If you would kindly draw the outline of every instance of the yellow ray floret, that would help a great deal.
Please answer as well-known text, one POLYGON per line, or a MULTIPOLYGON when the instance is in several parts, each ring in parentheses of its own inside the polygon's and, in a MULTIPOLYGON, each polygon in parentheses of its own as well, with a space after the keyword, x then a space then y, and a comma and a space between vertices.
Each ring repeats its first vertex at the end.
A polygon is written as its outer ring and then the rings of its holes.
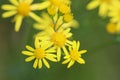
POLYGON ((46 67, 49 68, 50 68, 50 66, 47 60, 54 61, 52 62, 57 62, 56 57, 56 55, 51 53, 57 52, 56 51, 55 48, 51 47, 51 44, 48 42, 39 42, 39 41, 36 37, 35 44, 35 49, 27 45, 26 48, 30 51, 22 51, 22 54, 29 56, 29 57, 24 60, 27 62, 31 62, 29 61, 35 60, 33 66, 36 70, 37 66, 39 67, 37 68, 42 68, 42 66, 44 63, 46 67))
POLYGON ((14 20, 15 24, 15 31, 18 32, 21 26, 23 18, 26 16, 29 16, 33 19, 38 22, 41 21, 41 18, 31 11, 34 11, 39 10, 47 8, 50 4, 50 2, 48 1, 44 1, 46 2, 33 4, 31 3, 35 0, 9 0, 11 4, 6 4, 2 5, 2 9, 7 11, 3 13, 2 16, 3 18, 7 18, 13 16, 15 16, 13 20, 14 20))
POLYGON ((81 64, 85 64, 85 62, 83 58, 81 58, 81 54, 88 52, 86 51, 88 50, 83 50, 79 51, 80 44, 79 40, 78 42, 74 41, 73 40, 72 46, 69 46, 69 52, 67 51, 65 52, 70 53, 64 57, 65 61, 62 62, 62 64, 66 64, 69 63, 67 67, 68 68, 69 68, 74 65, 75 61, 76 61, 81 64))

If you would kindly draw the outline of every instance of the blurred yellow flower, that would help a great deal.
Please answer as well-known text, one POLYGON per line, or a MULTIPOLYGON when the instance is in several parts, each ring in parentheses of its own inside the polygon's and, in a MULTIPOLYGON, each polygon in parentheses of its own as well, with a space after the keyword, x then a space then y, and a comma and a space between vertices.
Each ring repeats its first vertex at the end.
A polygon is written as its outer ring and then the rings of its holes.
POLYGON ((52 17, 50 16, 46 13, 42 13, 41 17, 42 15, 42 19, 39 23, 35 23, 34 26, 34 28, 40 30, 46 29, 47 27, 51 27, 55 29, 59 28, 60 27, 68 28, 71 27, 77 28, 79 25, 79 24, 74 18, 73 20, 73 15, 71 14, 66 15, 63 17, 64 16, 58 16, 58 14, 56 14, 52 17), (65 22, 64 18, 65 16, 65 19, 68 21, 65 22), (67 17, 68 16, 70 17, 67 17))
POLYGON ((30 51, 22 51, 22 54, 29 56, 29 57, 24 60, 27 62, 29 62, 33 60, 34 58, 35 60, 33 66, 36 70, 37 66, 39 67, 37 68, 42 68, 42 63, 44 63, 47 68, 50 68, 50 66, 46 59, 51 60, 49 61, 57 62, 56 57, 56 55, 51 53, 57 52, 56 51, 54 47, 51 47, 51 43, 47 42, 40 42, 39 39, 38 40, 36 36, 35 43, 35 49, 27 45, 26 48, 30 51))
POLYGON ((69 0, 49 0, 51 4, 48 8, 48 12, 50 15, 54 15, 59 11, 64 14, 72 12, 71 11, 70 7, 71 1, 69 0))
POLYGON ((109 9, 110 6, 114 3, 118 2, 120 0, 93 0, 87 5, 87 9, 90 10, 95 8, 99 6, 99 15, 103 17, 107 16, 109 9))
POLYGON ((80 44, 79 40, 78 42, 74 41, 73 42, 72 46, 69 46, 69 51, 70 52, 66 51, 66 54, 69 54, 65 56, 64 59, 67 59, 61 63, 63 64, 67 64, 69 62, 68 66, 66 67, 69 68, 73 65, 74 65, 75 61, 76 61, 81 64, 85 64, 85 63, 84 59, 81 58, 81 54, 88 52, 86 51, 88 50, 83 50, 79 51, 80 44))
POLYGON ((44 41, 49 41, 52 45, 53 43, 54 48, 55 46, 57 50, 57 58, 59 62, 61 58, 61 49, 63 49, 63 51, 66 51, 66 47, 64 46, 71 44, 72 43, 69 39, 72 35, 73 34, 69 31, 72 29, 68 28, 63 28, 61 27, 55 31, 52 27, 50 27, 41 32, 36 35, 38 38, 39 36, 39 40, 44 41))
POLYGON ((117 29, 116 31, 117 28, 117 25, 114 23, 108 23, 106 27, 107 32, 111 34, 116 34, 117 29))
POLYGON ((50 2, 48 1, 41 3, 32 4, 32 2, 35 0, 9 0, 11 4, 6 4, 2 5, 2 9, 8 11, 4 13, 3 12, 2 17, 5 18, 10 17, 15 15, 13 22, 14 20, 15 22, 15 31, 18 32, 22 23, 22 21, 25 16, 29 16, 33 19, 38 22, 41 21, 41 18, 32 12, 33 11, 40 10, 46 8, 50 5, 50 2))

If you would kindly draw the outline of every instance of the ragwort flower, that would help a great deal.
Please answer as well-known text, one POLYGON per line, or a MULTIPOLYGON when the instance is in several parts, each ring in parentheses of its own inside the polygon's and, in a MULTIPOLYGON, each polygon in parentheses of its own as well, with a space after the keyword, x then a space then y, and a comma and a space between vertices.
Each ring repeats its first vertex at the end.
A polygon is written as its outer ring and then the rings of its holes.
POLYGON ((92 0, 87 6, 88 11, 89 10, 94 9, 94 8, 99 7, 99 15, 103 17, 107 16, 109 9, 110 6, 114 3, 118 2, 118 0, 92 0))
POLYGON ((11 4, 6 4, 2 5, 2 9, 8 11, 2 14, 3 19, 4 18, 11 17, 11 16, 15 16, 13 20, 15 23, 15 31, 18 32, 22 23, 22 21, 24 17, 29 16, 33 19, 38 22, 41 21, 41 18, 31 11, 33 11, 40 10, 46 8, 50 5, 50 2, 46 1, 47 2, 33 4, 31 3, 35 0, 9 0, 11 4))
POLYGON ((49 61, 57 62, 56 57, 56 55, 51 53, 57 52, 56 51, 54 47, 51 47, 51 43, 45 42, 40 42, 39 39, 38 40, 36 36, 35 43, 35 49, 27 45, 26 48, 30 51, 22 51, 22 54, 29 56, 29 57, 24 60, 27 62, 29 62, 33 60, 34 58, 35 60, 33 66, 36 70, 37 66, 40 68, 42 68, 43 62, 47 68, 50 68, 50 66, 46 59, 51 60, 49 61))
POLYGON ((66 67, 69 68, 74 65, 75 61, 76 61, 81 64, 85 64, 85 62, 83 58, 81 58, 81 54, 88 52, 86 51, 88 50, 83 50, 79 51, 80 44, 79 40, 78 42, 74 41, 73 42, 72 46, 69 46, 69 51, 70 52, 66 51, 66 54, 69 54, 65 56, 64 59, 67 59, 61 63, 63 64, 67 64, 69 62, 68 66, 66 67))
MULTIPOLYGON (((51 43, 57 50, 57 58, 59 62, 61 58, 61 53, 62 53, 61 49, 63 49, 63 51, 66 51, 66 47, 64 46, 71 44, 72 43, 69 39, 72 35, 73 34, 69 31, 72 29, 68 28, 64 28, 60 27, 57 31, 53 31, 55 30, 51 27, 48 28, 41 32, 36 35, 38 38, 39 36, 39 40, 43 41, 47 41, 51 43)), ((66 53, 65 55, 67 55, 66 53)))

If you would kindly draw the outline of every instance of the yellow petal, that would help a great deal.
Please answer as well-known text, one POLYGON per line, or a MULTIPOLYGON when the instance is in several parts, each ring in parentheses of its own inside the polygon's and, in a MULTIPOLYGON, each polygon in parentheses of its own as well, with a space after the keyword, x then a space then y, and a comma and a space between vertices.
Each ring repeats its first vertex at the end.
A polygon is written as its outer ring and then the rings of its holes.
POLYGON ((50 66, 48 62, 43 58, 43 61, 46 67, 49 68, 50 68, 50 66))
POLYGON ((54 57, 58 57, 54 54, 51 54, 49 53, 45 56, 54 57))
POLYGON ((31 4, 33 4, 31 3, 35 0, 25 0, 26 3, 31 4))
POLYGON ((55 59, 55 58, 48 55, 46 55, 46 58, 51 61, 56 62, 58 61, 55 59))
POLYGON ((87 52, 87 50, 82 50, 78 52, 81 54, 83 54, 87 52))
POLYGON ((23 18, 23 16, 19 15, 16 17, 15 27, 15 31, 18 32, 21 26, 23 18))
POLYGON ((80 46, 80 42, 78 40, 77 44, 76 48, 77 46, 77 50, 79 50, 80 46))
POLYGON ((69 34, 66 34, 67 39, 68 38, 72 37, 73 34, 71 33, 67 33, 69 34))
POLYGON ((64 59, 70 58, 70 55, 66 55, 68 56, 64 56, 64 59))
POLYGON ((18 5, 19 5, 18 1, 16 0, 9 0, 12 4, 17 6, 18 5))
POLYGON ((54 44, 48 41, 43 41, 41 47, 43 47, 45 49, 51 48, 50 47, 54 44))
POLYGON ((41 44, 39 37, 35 37, 35 42, 34 40, 35 48, 40 48, 41 44))
POLYGON ((99 1, 98 0, 94 0, 87 5, 87 9, 90 10, 95 8, 99 5, 99 1))
POLYGON ((71 45, 73 44, 72 41, 68 40, 66 40, 67 43, 71 45))
POLYGON ((59 48, 57 48, 57 58, 59 62, 61 59, 61 49, 59 48))
POLYGON ((43 20, 41 18, 32 12, 30 12, 29 15, 31 18, 38 22, 41 22, 43 20))
POLYGON ((73 19, 73 20, 67 23, 65 23, 61 26, 64 28, 70 28, 68 27, 78 28, 80 24, 79 23, 79 22, 73 19))
POLYGON ((26 51, 22 51, 22 54, 29 56, 32 56, 34 54, 32 52, 26 51))
POLYGON ((74 66, 75 61, 73 60, 71 60, 68 65, 67 68, 70 68, 73 64, 74 66))
POLYGON ((56 52, 56 49, 57 48, 53 47, 51 48, 47 50, 46 49, 46 53, 51 53, 56 52))
POLYGON ((36 4, 31 5, 31 10, 42 10, 50 6, 50 1, 47 1, 43 2, 39 4, 38 3, 36 4))
POLYGON ((33 56, 26 58, 25 61, 28 62, 33 60, 34 58, 35 60, 35 56, 33 56))
POLYGON ((66 60, 62 62, 62 64, 66 64, 72 59, 69 58, 67 59, 66 60))
POLYGON ((107 3, 106 5, 105 3, 101 5, 99 9, 99 15, 103 17, 106 17, 107 14, 109 9, 107 3))
POLYGON ((80 58, 76 61, 81 64, 85 64, 85 61, 81 58, 80 58))
POLYGON ((72 43, 73 50, 75 50, 77 46, 76 45, 76 41, 73 41, 73 45, 72 43))
POLYGON ((35 51, 33 48, 28 45, 26 45, 26 49, 28 49, 30 51, 35 51))
POLYGON ((38 63, 38 59, 36 59, 33 65, 33 66, 36 70, 38 63))
POLYGON ((69 55, 69 54, 66 48, 65 47, 64 45, 62 48, 64 52, 65 55, 69 55))
POLYGON ((3 5, 1 8, 4 10, 16 10, 18 8, 16 6, 10 5, 3 5))
POLYGON ((16 14, 18 12, 16 11, 7 11, 9 12, 4 12, 2 15, 3 19, 4 18, 10 17, 16 14))
POLYGON ((42 68, 42 63, 41 59, 39 59, 39 63, 38 67, 41 68, 42 68))

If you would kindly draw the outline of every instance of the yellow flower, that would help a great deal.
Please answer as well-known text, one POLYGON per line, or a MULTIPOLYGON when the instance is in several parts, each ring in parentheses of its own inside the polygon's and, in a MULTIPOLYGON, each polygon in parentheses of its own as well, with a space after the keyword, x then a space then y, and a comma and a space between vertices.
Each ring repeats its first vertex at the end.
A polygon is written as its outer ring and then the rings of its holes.
POLYGON ((114 3, 118 2, 118 0, 93 0, 87 5, 87 9, 90 10, 95 8, 99 6, 99 15, 104 17, 107 16, 109 9, 110 6, 114 3))
POLYGON ((81 58, 81 54, 88 52, 86 51, 88 50, 83 50, 79 51, 80 44, 79 40, 78 42, 74 41, 73 42, 72 46, 69 47, 69 54, 68 53, 68 51, 66 51, 66 55, 67 53, 68 55, 65 56, 64 59, 67 59, 61 63, 63 64, 67 64, 69 62, 68 66, 66 67, 69 68, 73 65, 74 65, 75 61, 76 61, 81 64, 85 64, 85 63, 84 59, 81 58))
POLYGON ((68 39, 72 36, 72 32, 71 34, 70 31, 72 29, 68 28, 63 28, 61 27, 55 31, 52 27, 48 27, 48 28, 41 32, 36 35, 38 38, 39 36, 39 40, 44 41, 49 41, 52 45, 53 43, 54 48, 55 46, 57 50, 57 58, 59 62, 61 58, 61 50, 62 48, 65 54, 66 48, 65 46, 70 44, 73 43, 69 40, 68 39))
POLYGON ((54 47, 51 47, 51 43, 47 42, 40 42, 39 39, 38 40, 36 36, 35 43, 35 49, 27 45, 26 48, 30 51, 22 51, 22 54, 29 56, 29 57, 24 60, 27 62, 29 62, 33 60, 34 58, 35 60, 33 66, 36 70, 37 66, 40 68, 42 68, 42 64, 44 63, 47 68, 50 68, 50 66, 46 59, 51 60, 49 61, 57 62, 56 58, 55 60, 56 56, 57 55, 51 53, 57 52, 56 51, 54 47))
POLYGON ((18 32, 22 23, 22 21, 25 16, 29 16, 33 19, 38 22, 41 21, 41 18, 32 12, 33 11, 40 10, 46 8, 50 5, 50 2, 48 1, 41 3, 32 4, 32 2, 35 0, 9 0, 11 4, 4 4, 2 7, 2 9, 8 11, 2 14, 3 19, 4 18, 11 17, 12 16, 16 16, 14 17, 15 25, 15 31, 18 32))
POLYGON ((71 11, 70 7, 71 1, 69 0, 49 0, 51 4, 48 8, 48 12, 50 15, 54 15, 59 11, 64 14, 66 13, 70 13, 71 11))
POLYGON ((108 23, 106 27, 107 32, 111 34, 115 34, 117 30, 117 24, 113 23, 108 23))
MULTIPOLYGON (((48 28, 46 27, 51 27, 55 29, 59 28, 60 27, 68 28, 71 27, 77 28, 79 25, 79 24, 74 18, 73 20, 71 15, 68 14, 68 16, 70 16, 70 18, 66 18, 67 20, 67 21, 66 23, 63 16, 59 16, 58 18, 58 14, 56 14, 52 17, 50 16, 46 13, 42 13, 42 19, 39 23, 35 23, 34 26, 35 29, 42 30, 48 28)), ((65 15, 65 17, 66 17, 66 16, 65 15)))

